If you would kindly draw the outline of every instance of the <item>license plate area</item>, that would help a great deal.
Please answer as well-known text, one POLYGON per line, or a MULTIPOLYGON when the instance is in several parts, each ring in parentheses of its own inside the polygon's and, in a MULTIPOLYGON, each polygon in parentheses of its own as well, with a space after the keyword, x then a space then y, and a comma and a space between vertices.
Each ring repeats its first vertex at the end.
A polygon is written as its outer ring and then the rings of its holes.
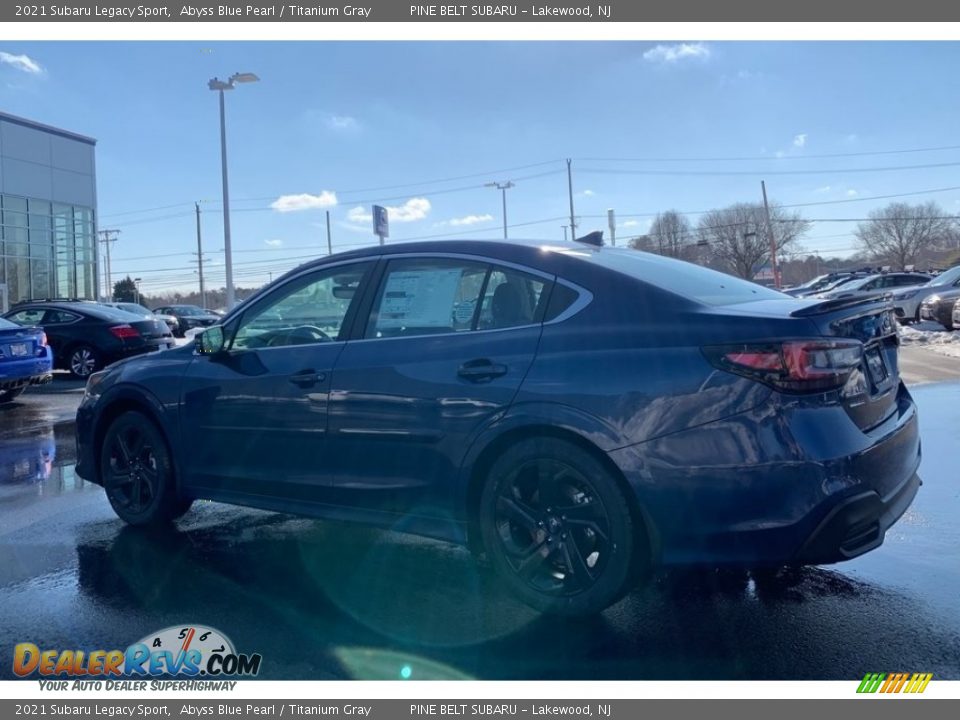
POLYGON ((26 343, 14 343, 9 346, 11 357, 27 357, 29 353, 28 347, 26 343))
POLYGON ((869 346, 865 351, 865 361, 869 377, 874 388, 877 391, 885 390, 890 381, 890 373, 885 360, 881 347, 878 345, 869 346))

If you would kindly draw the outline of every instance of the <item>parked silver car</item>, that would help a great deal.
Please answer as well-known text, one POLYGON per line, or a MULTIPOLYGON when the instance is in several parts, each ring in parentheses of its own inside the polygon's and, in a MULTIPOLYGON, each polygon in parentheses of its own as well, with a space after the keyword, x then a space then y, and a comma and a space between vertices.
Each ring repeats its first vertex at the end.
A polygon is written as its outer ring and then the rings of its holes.
POLYGON ((960 288, 960 265, 957 265, 940 274, 927 283, 919 287, 906 289, 894 293, 893 300, 895 311, 898 318, 902 323, 908 323, 920 320, 920 306, 927 297, 942 291, 954 288, 960 288))
POLYGON ((896 291, 902 288, 923 285, 931 280, 931 276, 923 273, 905 272, 890 272, 869 275, 846 282, 829 291, 818 294, 816 297, 827 299, 838 299, 878 293, 896 291))

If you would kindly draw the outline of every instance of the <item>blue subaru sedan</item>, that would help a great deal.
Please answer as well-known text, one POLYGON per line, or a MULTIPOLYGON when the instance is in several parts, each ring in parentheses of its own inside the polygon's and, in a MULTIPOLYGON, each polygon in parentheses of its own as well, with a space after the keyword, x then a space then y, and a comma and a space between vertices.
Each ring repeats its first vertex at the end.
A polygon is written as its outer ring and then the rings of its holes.
POLYGON ((444 241, 366 248, 305 264, 262 289, 187 346, 118 363, 90 377, 78 415, 79 475, 103 486, 115 513, 132 525, 170 522, 200 498, 322 518, 355 521, 462 543, 486 557, 520 599, 541 611, 571 615, 601 612, 658 567, 698 565, 762 568, 842 561, 876 548, 919 491, 920 446, 916 408, 898 373, 898 339, 892 306, 883 295, 841 300, 803 300, 688 263, 636 251, 570 242, 444 241))
POLYGON ((36 327, 23 327, 0 317, 0 404, 11 402, 20 395, 31 385, 47 383, 52 379, 52 353, 43 329, 36 327))

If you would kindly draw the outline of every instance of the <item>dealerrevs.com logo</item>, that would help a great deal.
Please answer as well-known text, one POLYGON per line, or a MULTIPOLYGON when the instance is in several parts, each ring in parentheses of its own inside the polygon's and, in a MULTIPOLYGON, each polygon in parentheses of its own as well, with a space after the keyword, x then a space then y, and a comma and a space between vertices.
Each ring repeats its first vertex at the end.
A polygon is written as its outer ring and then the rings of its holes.
POLYGON ((238 653, 229 638, 218 630, 198 625, 169 627, 147 636, 123 650, 40 649, 36 644, 25 642, 14 645, 13 670, 18 677, 25 678, 36 674, 43 678, 121 679, 179 676, 193 679, 229 676, 257 676, 263 657, 258 653, 248 654, 238 653))

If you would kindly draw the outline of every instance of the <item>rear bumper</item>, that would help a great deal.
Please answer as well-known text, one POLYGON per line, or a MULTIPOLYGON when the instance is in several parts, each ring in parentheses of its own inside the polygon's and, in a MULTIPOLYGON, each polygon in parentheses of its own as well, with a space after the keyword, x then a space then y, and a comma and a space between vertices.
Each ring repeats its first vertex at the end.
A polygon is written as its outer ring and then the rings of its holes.
POLYGON ((48 383, 52 378, 52 357, 49 349, 46 349, 44 357, 32 357, 19 360, 5 360, 0 366, 0 390, 16 389, 27 385, 48 383))
POLYGON ((859 431, 842 408, 819 408, 815 411, 762 408, 609 454, 636 491, 654 550, 654 560, 662 565, 697 565, 755 567, 831 563, 855 557, 881 545, 886 532, 908 508, 919 488, 920 437, 915 405, 906 388, 899 385, 896 413, 870 432, 859 431))
POLYGON ((876 491, 869 491, 847 498, 836 505, 819 524, 800 549, 793 561, 799 564, 823 564, 837 562, 854 558, 878 547, 882 544, 886 531, 900 518, 912 502, 922 484, 918 475, 914 474, 886 497, 881 497, 876 491))

